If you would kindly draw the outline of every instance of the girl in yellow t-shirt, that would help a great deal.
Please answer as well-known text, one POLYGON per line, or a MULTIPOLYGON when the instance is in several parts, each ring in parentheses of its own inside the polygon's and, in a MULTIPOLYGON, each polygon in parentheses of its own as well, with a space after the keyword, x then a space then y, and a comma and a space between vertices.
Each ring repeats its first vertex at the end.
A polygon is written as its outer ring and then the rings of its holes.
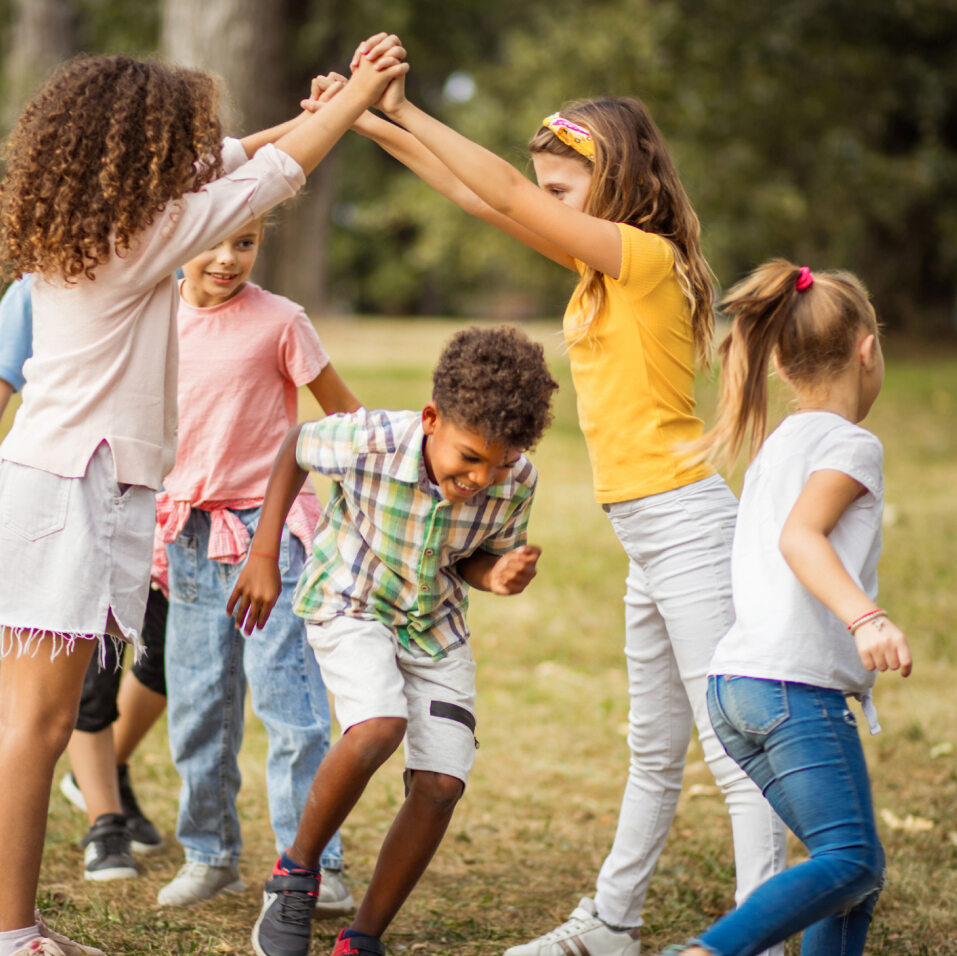
MULTIPOLYGON (((694 414, 694 360, 707 364, 713 343, 713 293, 710 271, 699 249, 699 225, 661 135, 643 104, 633 98, 584 101, 547 117, 529 145, 540 189, 504 161, 421 111, 405 98, 403 77, 398 77, 377 104, 395 123, 364 113, 353 128, 378 143, 449 199, 582 276, 565 314, 564 327, 583 428, 593 468, 595 490, 629 558, 626 602, 626 655, 630 688, 629 742, 632 756, 615 842, 598 877, 596 896, 582 900, 565 924, 531 943, 510 948, 505 956, 561 956, 579 938, 582 951, 638 956, 642 902, 676 808, 693 720, 697 724, 704 752, 732 814, 739 901, 784 865, 784 830, 758 790, 723 750, 712 729, 706 706, 706 674, 713 649, 732 624, 730 553, 737 502, 720 477, 704 465, 689 465, 673 449, 700 436, 703 427, 694 414)), ((346 79, 331 74, 313 81, 312 102, 346 79)), ((354 69, 368 44, 356 49, 354 69)))

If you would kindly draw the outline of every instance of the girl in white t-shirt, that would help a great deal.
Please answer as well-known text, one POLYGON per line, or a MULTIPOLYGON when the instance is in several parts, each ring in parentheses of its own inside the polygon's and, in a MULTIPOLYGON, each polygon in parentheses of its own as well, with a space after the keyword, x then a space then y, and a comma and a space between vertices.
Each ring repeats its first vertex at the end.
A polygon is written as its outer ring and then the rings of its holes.
POLYGON ((811 273, 780 259, 764 264, 730 291, 723 304, 734 325, 721 347, 723 383, 718 423, 699 443, 704 451, 734 457, 746 442, 755 456, 745 476, 731 561, 736 622, 717 647, 709 675, 709 710, 716 731, 730 756, 754 779, 787 825, 806 845, 811 858, 771 878, 738 907, 696 939, 667 951, 695 956, 750 956, 804 929, 803 955, 861 954, 883 878, 884 855, 877 836, 866 765, 847 696, 861 698, 872 732, 879 730, 870 696, 877 670, 911 671, 911 655, 903 633, 876 604, 883 485, 881 442, 857 424, 867 415, 882 386, 884 368, 874 309, 860 280, 845 272, 811 273), (796 408, 765 441, 768 363, 795 392, 796 408))
POLYGON ((7 274, 33 272, 34 348, 25 366, 22 404, 0 451, 0 870, 0 956, 74 956, 100 952, 53 935, 34 911, 53 770, 73 730, 84 672, 103 633, 137 644, 146 599, 154 519, 153 493, 174 461, 176 424, 176 267, 242 224, 292 196, 337 140, 406 65, 395 37, 378 36, 373 44, 386 60, 364 62, 353 83, 322 111, 221 148, 215 82, 205 73, 122 56, 81 57, 63 66, 24 109, 6 145, 4 178, 0 186, 0 263, 7 274))

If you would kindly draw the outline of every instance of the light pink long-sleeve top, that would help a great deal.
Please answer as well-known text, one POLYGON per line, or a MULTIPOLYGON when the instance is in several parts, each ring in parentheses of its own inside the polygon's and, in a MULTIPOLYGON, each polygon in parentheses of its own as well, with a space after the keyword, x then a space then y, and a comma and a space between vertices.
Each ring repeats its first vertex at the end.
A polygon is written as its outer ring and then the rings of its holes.
POLYGON ((249 161, 239 140, 226 140, 222 149, 226 175, 167 204, 151 225, 135 238, 126 257, 115 256, 96 269, 94 281, 81 279, 69 284, 36 276, 33 286, 34 353, 24 366, 26 384, 13 426, 0 448, 0 457, 67 477, 83 477, 90 457, 103 440, 111 446, 118 482, 158 489, 175 462, 177 413, 177 288, 173 274, 176 268, 247 222, 260 217, 277 204, 291 197, 306 180, 300 167, 291 157, 272 146, 264 147, 249 161))

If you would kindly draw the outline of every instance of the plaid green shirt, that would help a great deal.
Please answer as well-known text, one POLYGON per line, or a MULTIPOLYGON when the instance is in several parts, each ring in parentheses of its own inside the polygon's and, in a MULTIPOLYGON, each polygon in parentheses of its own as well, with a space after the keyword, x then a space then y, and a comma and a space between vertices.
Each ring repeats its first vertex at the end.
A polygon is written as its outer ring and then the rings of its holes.
POLYGON ((505 481, 490 487, 461 503, 448 502, 428 477, 423 456, 423 431, 419 412, 364 411, 332 416, 303 425, 296 448, 299 465, 333 478, 330 499, 316 528, 311 555, 292 600, 295 613, 317 624, 341 615, 376 619, 393 629, 406 648, 413 641, 438 660, 448 649, 467 640, 468 586, 456 569, 457 562, 479 550, 501 555, 524 544, 537 473, 530 461, 522 455, 505 481))

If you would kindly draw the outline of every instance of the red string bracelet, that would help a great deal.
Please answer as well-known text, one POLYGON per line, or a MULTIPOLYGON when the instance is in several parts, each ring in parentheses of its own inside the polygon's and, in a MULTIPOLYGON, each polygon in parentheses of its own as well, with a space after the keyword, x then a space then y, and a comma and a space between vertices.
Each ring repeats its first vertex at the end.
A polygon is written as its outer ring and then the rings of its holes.
POLYGON ((887 612, 883 609, 877 608, 862 615, 847 625, 848 631, 853 635, 858 628, 869 622, 878 618, 887 616, 887 612))
POLYGON ((279 554, 273 554, 262 551, 252 549, 248 552, 250 556, 255 555, 264 557, 273 560, 278 560, 279 554))

